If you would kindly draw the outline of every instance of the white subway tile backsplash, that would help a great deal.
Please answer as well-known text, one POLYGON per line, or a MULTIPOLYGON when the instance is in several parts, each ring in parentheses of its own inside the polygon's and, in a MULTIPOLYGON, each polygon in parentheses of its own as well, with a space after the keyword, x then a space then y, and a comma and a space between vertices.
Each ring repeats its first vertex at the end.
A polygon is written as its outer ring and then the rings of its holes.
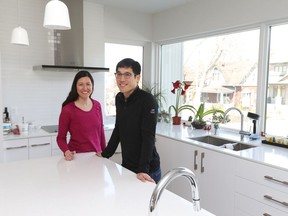
MULTIPOLYGON (((17 0, 6 1, 0 0, 0 34, 1 70, 0 69, 2 80, 1 79, 2 97, 2 106, 6 106, 10 109, 17 109, 17 115, 14 119, 21 121, 23 115, 26 121, 32 121, 37 125, 42 125, 57 124, 62 102, 65 100, 71 87, 72 81, 76 72, 65 72, 33 71, 33 65, 54 64, 54 57, 53 50, 49 41, 49 34, 52 30, 45 29, 43 26, 44 8, 48 0, 19 0, 20 12, 18 15, 17 4, 17 0), (19 46, 10 44, 10 40, 12 29, 20 25, 27 30, 30 42, 30 46, 19 46)), ((92 52, 98 52, 95 56, 98 60, 93 64, 98 66, 104 63, 103 57, 104 49, 104 35, 97 36, 98 32, 94 30, 93 40, 97 41, 97 45, 92 44, 94 48, 84 55, 90 56, 92 52)), ((103 91, 104 79, 104 75, 95 75, 97 78, 97 92, 94 93, 97 100, 104 101, 102 92, 98 98, 99 91, 103 91)), ((89 2, 86 8, 94 5, 89 2)))

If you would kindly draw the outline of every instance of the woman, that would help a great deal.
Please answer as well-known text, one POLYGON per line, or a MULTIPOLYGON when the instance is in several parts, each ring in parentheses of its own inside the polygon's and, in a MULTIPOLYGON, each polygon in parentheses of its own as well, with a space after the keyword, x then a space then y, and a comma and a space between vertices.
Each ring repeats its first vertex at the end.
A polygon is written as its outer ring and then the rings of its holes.
POLYGON ((79 71, 76 75, 73 81, 70 93, 62 105, 62 109, 59 117, 59 121, 57 141, 59 147, 64 154, 66 160, 73 160, 75 153, 88 152, 92 152, 101 153, 106 146, 103 124, 103 120, 101 106, 99 102, 91 98, 94 88, 94 79, 88 71, 79 71), (70 141, 67 143, 66 139, 68 131, 70 134, 70 141))

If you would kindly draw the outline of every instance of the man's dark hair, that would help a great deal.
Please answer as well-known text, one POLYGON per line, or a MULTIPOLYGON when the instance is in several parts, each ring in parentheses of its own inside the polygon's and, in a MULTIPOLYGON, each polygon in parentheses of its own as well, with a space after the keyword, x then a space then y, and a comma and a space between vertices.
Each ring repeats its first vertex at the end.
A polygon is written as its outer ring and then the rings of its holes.
POLYGON ((130 58, 126 58, 122 60, 117 64, 116 69, 116 73, 118 70, 118 68, 129 68, 131 67, 133 71, 133 72, 135 75, 139 75, 141 72, 141 67, 139 63, 139 62, 136 61, 130 58))

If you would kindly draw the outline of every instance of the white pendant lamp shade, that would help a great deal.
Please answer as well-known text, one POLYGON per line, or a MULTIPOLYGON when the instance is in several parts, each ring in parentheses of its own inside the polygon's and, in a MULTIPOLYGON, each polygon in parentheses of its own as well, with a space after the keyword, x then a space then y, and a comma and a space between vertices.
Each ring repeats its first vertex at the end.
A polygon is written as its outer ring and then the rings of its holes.
POLYGON ((20 45, 24 45, 28 46, 29 45, 29 41, 27 31, 23 28, 19 26, 19 27, 14 28, 12 32, 11 41, 12 44, 20 45))
POLYGON ((62 1, 56 0, 50 0, 52 1, 48 2, 45 8, 44 21, 43 26, 46 28, 51 29, 62 30, 66 30, 71 29, 69 14, 69 12, 67 7, 62 1))

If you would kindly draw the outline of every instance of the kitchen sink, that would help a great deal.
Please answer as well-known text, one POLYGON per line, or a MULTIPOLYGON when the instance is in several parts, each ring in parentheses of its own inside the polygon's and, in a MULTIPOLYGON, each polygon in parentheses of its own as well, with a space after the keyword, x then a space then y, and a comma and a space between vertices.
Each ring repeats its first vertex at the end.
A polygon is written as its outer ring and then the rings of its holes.
POLYGON ((243 143, 240 143, 229 140, 216 137, 210 136, 201 136, 203 137, 198 137, 192 138, 190 137, 189 139, 204 143, 229 149, 236 151, 244 150, 247 149, 252 148, 257 146, 255 146, 243 143))
POLYGON ((49 133, 57 133, 58 131, 58 125, 44 125, 46 126, 42 126, 41 129, 42 129, 49 133))

